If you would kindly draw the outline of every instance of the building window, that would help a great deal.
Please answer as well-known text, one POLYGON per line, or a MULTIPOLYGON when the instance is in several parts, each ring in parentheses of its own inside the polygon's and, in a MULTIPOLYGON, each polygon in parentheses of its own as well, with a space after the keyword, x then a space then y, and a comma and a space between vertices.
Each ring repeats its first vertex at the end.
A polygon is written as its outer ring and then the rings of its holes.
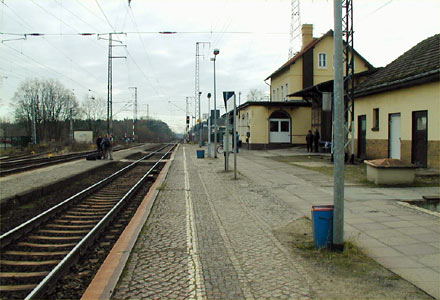
POLYGON ((272 100, 276 100, 276 92, 274 88, 273 91, 272 100))
POLYGON ((280 123, 281 127, 280 130, 282 132, 288 132, 290 131, 289 128, 290 130, 289 125, 289 121, 281 121, 281 125, 280 123))
POLYGON ((270 121, 270 132, 277 132, 279 131, 278 126, 278 121, 270 121))
POLYGON ((281 86, 281 100, 284 99, 284 88, 285 87, 281 86))
POLYGON ((373 111, 373 126, 372 131, 378 131, 379 129, 379 108, 374 108, 373 111))
POLYGON ((276 100, 279 100, 280 98, 279 92, 279 88, 277 88, 277 95, 276 100))
POLYGON ((327 68, 327 54, 325 53, 319 53, 318 56, 318 67, 321 68, 327 68))
POLYGON ((288 85, 286 82, 286 102, 288 99, 288 85))

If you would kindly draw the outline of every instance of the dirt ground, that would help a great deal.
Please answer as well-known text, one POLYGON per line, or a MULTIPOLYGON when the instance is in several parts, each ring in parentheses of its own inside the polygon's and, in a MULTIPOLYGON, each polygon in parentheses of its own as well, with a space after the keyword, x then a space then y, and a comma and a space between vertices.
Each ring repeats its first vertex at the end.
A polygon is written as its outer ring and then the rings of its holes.
POLYGON ((290 223, 286 226, 282 228, 278 228, 274 232, 279 241, 283 244, 290 250, 291 254, 296 256, 300 255, 305 261, 305 268, 314 282, 318 284, 314 288, 315 292, 312 299, 433 299, 432 297, 405 280, 383 267, 367 256, 362 253, 356 246, 356 240, 347 241, 343 252, 335 252, 324 249, 316 250, 313 243, 313 236, 312 223, 310 219, 304 217, 290 223))

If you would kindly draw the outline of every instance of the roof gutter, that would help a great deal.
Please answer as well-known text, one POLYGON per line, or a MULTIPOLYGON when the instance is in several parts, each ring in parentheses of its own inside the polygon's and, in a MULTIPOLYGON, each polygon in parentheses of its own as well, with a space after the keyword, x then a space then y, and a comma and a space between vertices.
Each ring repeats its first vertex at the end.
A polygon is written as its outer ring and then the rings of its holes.
POLYGON ((440 69, 436 69, 419 74, 415 75, 402 79, 380 84, 370 87, 356 91, 355 92, 355 98, 360 97, 367 96, 373 94, 392 90, 400 88, 407 86, 408 83, 412 81, 417 81, 412 84, 418 84, 431 82, 438 81, 439 77, 440 69))

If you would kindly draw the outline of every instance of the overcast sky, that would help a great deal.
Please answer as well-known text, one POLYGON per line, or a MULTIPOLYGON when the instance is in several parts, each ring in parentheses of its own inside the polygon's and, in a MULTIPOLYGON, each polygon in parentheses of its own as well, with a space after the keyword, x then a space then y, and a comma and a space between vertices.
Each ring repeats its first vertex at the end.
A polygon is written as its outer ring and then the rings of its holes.
MULTIPOLYGON (((202 114, 208 110, 206 94, 213 91, 213 63, 210 59, 214 48, 221 50, 216 62, 217 88, 217 106, 223 106, 221 91, 230 90, 240 92, 243 103, 250 89, 258 89, 268 93, 269 89, 263 80, 286 61, 289 47, 291 14, 290 0, 208 1, 131 0, 130 7, 127 0, 1 0, 1 30, 0 58, 1 90, 0 117, 12 119, 13 108, 10 101, 20 83, 27 78, 56 78, 67 88, 72 89, 80 102, 87 96, 107 98, 107 78, 108 40, 98 39, 98 35, 85 36, 78 33, 99 33, 101 38, 108 38, 108 32, 124 32, 128 34, 113 36, 128 47, 113 47, 113 56, 127 56, 127 59, 113 59, 113 111, 117 119, 132 118, 134 97, 133 87, 138 87, 138 116, 146 116, 148 103, 150 117, 163 120, 176 132, 184 132, 186 97, 194 97, 196 42, 210 42, 200 47, 200 89, 202 93, 202 114), (24 40, 24 33, 41 33, 45 36, 29 36, 24 40), (157 32, 172 31, 178 33, 166 35, 157 32)), ((354 4, 354 48, 375 67, 384 66, 424 39, 440 31, 440 0, 356 0, 354 4)), ((314 36, 319 37, 333 27, 333 1, 319 0, 300 0, 301 23, 314 24, 314 36)), ((191 98, 190 109, 194 111, 194 102, 191 98)))

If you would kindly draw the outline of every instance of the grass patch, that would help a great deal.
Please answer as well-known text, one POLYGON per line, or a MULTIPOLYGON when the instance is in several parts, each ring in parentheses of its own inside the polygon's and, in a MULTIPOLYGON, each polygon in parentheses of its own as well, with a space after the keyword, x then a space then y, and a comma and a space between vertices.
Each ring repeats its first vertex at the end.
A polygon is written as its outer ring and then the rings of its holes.
POLYGON ((166 189, 167 184, 165 183, 164 183, 159 187, 158 186, 157 190, 162 191, 166 189))
POLYGON ((314 249, 312 222, 309 218, 302 217, 272 231, 276 237, 290 252, 293 257, 300 258, 308 273, 314 282, 319 283, 311 298, 318 299, 433 299, 397 275, 388 270, 369 257, 356 245, 358 237, 354 237, 345 241, 343 251, 339 252, 326 249, 314 249))

